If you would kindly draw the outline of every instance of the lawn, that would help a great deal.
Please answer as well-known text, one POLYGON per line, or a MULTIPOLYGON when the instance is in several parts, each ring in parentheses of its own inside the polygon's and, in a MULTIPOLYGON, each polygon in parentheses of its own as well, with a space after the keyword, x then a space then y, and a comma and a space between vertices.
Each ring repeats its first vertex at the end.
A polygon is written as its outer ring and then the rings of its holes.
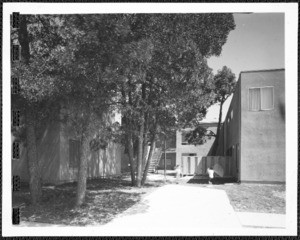
POLYGON ((230 202, 233 207, 235 211, 244 212, 255 212, 270 213, 285 214, 285 208, 286 204, 285 197, 285 185, 277 184, 248 184, 244 183, 242 184, 235 184, 213 185, 209 185, 214 187, 213 188, 225 190, 229 198, 230 202))
POLYGON ((110 221, 118 214, 123 212, 140 201, 143 195, 152 191, 157 187, 161 185, 160 183, 150 183, 141 188, 134 188, 130 186, 130 181, 122 179, 99 179, 87 181, 87 189, 86 202, 81 208, 75 208, 76 187, 76 183, 69 183, 55 186, 53 185, 44 186, 42 201, 39 206, 35 207, 31 206, 28 185, 22 184, 21 191, 13 193, 13 207, 22 204, 21 211, 21 221, 25 221, 55 224, 62 224, 78 226, 100 224, 104 224, 110 221))
POLYGON ((201 187, 207 187, 211 188, 224 190, 227 194, 229 198, 230 202, 233 207, 235 211, 244 212, 253 212, 270 213, 285 214, 285 208, 286 204, 285 195, 285 184, 270 184, 248 183, 243 183, 239 184, 234 182, 233 178, 215 178, 212 183, 213 184, 208 184, 208 176, 194 176, 186 183, 197 185, 201 187))

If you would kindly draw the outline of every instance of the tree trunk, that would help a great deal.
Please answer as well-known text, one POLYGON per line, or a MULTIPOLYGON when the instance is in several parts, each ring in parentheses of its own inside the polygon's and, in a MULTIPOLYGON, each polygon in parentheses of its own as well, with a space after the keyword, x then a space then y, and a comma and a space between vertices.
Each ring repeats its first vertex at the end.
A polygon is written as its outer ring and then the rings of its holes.
POLYGON ((149 153, 146 164, 143 175, 141 185, 144 185, 146 181, 149 168, 150 167, 151 159, 152 158, 155 147, 155 137, 152 138, 152 139, 149 153))
POLYGON ((224 102, 225 101, 221 101, 220 105, 219 118, 217 129, 216 137, 215 142, 212 153, 212 155, 216 155, 219 144, 219 137, 221 128, 222 116, 222 109, 224 102))
MULTIPOLYGON (((144 112, 143 116, 144 118, 143 141, 143 145, 142 162, 142 166, 141 175, 142 173, 142 172, 145 167, 147 154, 148 146, 148 133, 149 127, 148 123, 149 119, 149 114, 148 112, 144 112)), ((147 102, 146 101, 146 86, 144 83, 142 86, 142 95, 143 103, 147 102)))
POLYGON ((77 207, 82 205, 84 203, 85 199, 86 192, 87 172, 88 160, 89 144, 88 139, 84 138, 82 138, 82 140, 80 143, 80 157, 78 175, 77 190, 76 201, 76 205, 77 207))
POLYGON ((27 157, 29 172, 29 185, 31 200, 31 204, 35 205, 40 201, 42 194, 42 185, 41 180, 40 165, 39 160, 37 154, 36 137, 35 126, 34 121, 35 121, 33 113, 28 108, 28 111, 26 115, 26 127, 27 153, 27 157))
POLYGON ((137 174, 136 185, 137 187, 141 187, 142 174, 142 170, 143 154, 143 149, 144 129, 144 125, 143 121, 140 125, 140 127, 138 139, 138 148, 137 165, 137 174))
POLYGON ((131 178, 131 182, 132 186, 135 186, 136 179, 135 178, 135 170, 133 158, 133 143, 132 134, 129 129, 129 131, 127 133, 127 138, 126 142, 127 144, 128 154, 130 166, 131 178))
MULTIPOLYGON (((143 147, 142 162, 142 169, 146 168, 145 167, 146 161, 148 150, 148 139, 147 135, 146 130, 144 130, 143 143, 143 147)), ((145 129, 147 129, 146 126, 145 129)))
MULTIPOLYGON (((42 195, 41 169, 41 168, 37 153, 36 137, 35 124, 34 109, 29 105, 26 110, 26 130, 27 152, 27 157, 29 172, 29 184, 31 199, 32 204, 35 205, 39 202, 42 195)), ((18 31, 18 39, 21 46, 21 53, 22 61, 27 65, 29 64, 30 56, 29 46, 29 42, 27 28, 27 18, 23 14, 20 18, 20 27, 18 31)))

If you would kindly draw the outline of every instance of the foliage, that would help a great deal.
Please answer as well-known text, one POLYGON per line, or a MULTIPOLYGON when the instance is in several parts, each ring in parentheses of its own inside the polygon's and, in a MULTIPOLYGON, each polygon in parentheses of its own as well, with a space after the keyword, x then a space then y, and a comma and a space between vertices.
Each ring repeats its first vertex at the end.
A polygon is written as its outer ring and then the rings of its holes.
POLYGON ((226 66, 222 66, 224 67, 220 70, 219 69, 217 73, 214 77, 214 83, 215 87, 214 91, 216 94, 216 99, 215 97, 216 102, 222 103, 234 92, 236 84, 235 78, 235 74, 233 73, 232 73, 231 69, 226 66))
MULTIPOLYGON (((228 98, 234 91, 236 86, 235 75, 227 66, 223 66, 222 70, 218 70, 217 74, 213 78, 212 86, 211 88, 214 95, 214 102, 220 103, 219 120, 216 134, 211 131, 207 131, 200 125, 194 124, 195 128, 192 132, 188 134, 188 142, 196 145, 200 145, 205 143, 207 138, 214 137, 218 140, 219 133, 220 133, 222 117, 222 108, 224 103, 228 98)), ((215 144, 212 153, 215 154, 218 144, 215 144)))
MULTIPOLYGON (((145 145, 154 141, 158 131, 170 132, 175 129, 197 124, 205 116, 207 108, 214 102, 215 95, 212 91, 213 74, 206 61, 209 56, 219 56, 229 33, 235 26, 232 14, 105 14, 101 15, 37 15, 27 16, 27 26, 28 36, 18 35, 18 41, 29 42, 29 57, 23 62, 13 65, 13 72, 20 75, 22 92, 17 103, 25 109, 29 106, 35 109, 36 123, 41 123, 39 116, 46 120, 53 118, 64 121, 73 131, 76 137, 89 143, 92 141, 93 149, 104 148, 109 138, 117 141, 126 140, 132 153, 131 162, 136 156, 138 169, 136 173, 139 185, 142 164, 145 160, 145 145), (124 125, 109 132, 111 122, 105 120, 103 112, 119 111, 124 117, 124 125), (65 109, 63 114, 52 114, 61 108, 65 109)), ((80 179, 84 180, 86 160, 82 162, 80 179)))
POLYGON ((104 127, 105 126, 103 123, 100 127, 101 130, 96 135, 90 142, 90 149, 93 151, 97 151, 101 149, 106 149, 110 141, 116 142, 120 142, 121 140, 121 133, 120 124, 117 122, 113 123, 110 126, 104 127))
POLYGON ((191 131, 186 134, 186 138, 189 144, 200 145, 204 144, 209 139, 216 136, 216 134, 210 130, 206 130, 208 129, 200 125, 191 131))
POLYGON ((115 57, 105 69, 116 85, 118 95, 119 108, 126 120, 124 125, 126 134, 131 136, 133 143, 137 143, 136 155, 138 168, 137 175, 139 182, 140 174, 140 166, 144 160, 142 156, 142 146, 154 139, 158 131, 171 131, 199 123, 205 115, 207 109, 214 101, 215 96, 212 90, 212 71, 207 65, 206 58, 213 55, 219 56, 223 45, 226 41, 228 33, 235 28, 232 14, 157 14, 149 15, 121 15, 117 22, 127 30, 123 32, 118 32, 119 36, 118 47, 112 49, 111 55, 115 57), (214 26, 209 28, 206 26, 214 26))

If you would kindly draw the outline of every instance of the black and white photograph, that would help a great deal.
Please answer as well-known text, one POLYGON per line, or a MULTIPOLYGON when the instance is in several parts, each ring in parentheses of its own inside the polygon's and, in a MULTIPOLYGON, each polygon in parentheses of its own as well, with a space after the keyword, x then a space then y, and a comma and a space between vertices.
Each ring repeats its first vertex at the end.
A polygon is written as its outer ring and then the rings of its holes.
POLYGON ((2 236, 196 236, 229 235, 297 235, 297 101, 298 3, 221 3, 215 4, 190 3, 3 3, 2 120, 3 159, 2 164, 2 236))

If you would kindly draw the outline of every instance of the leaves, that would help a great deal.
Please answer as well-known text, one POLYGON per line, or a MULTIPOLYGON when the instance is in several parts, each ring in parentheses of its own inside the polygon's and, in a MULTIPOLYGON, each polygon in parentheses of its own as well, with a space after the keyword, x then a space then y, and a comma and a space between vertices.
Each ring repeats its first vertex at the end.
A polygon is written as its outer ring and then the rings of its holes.
MULTIPOLYGON (((34 107, 36 112, 45 119, 49 116, 54 116, 58 109, 52 106, 62 106, 63 116, 57 116, 67 125, 77 138, 93 139, 105 148, 105 142, 112 140, 124 139, 124 133, 132 135, 134 144, 139 136, 146 143, 156 131, 157 125, 166 132, 191 125, 195 125, 201 121, 205 115, 207 108, 215 101, 215 96, 212 91, 214 85, 212 71, 207 64, 207 57, 219 55, 230 31, 235 28, 234 20, 232 14, 89 14, 85 15, 26 15, 29 46, 28 61, 13 65, 13 71, 21 77, 22 101, 16 101, 16 105, 34 107), (106 130, 113 124, 104 113, 114 111, 120 112, 125 120, 122 127, 115 131, 110 132, 106 130), (140 129, 145 129, 145 133, 139 133, 140 129), (48 102, 47 110, 44 102, 48 102)), ((22 41, 26 40, 26 36, 19 33, 18 39, 22 41)))
POLYGON ((234 92, 236 84, 235 78, 235 74, 233 73, 232 73, 231 69, 226 66, 222 66, 224 67, 220 70, 219 69, 217 73, 214 77, 214 83, 215 87, 214 91, 216 94, 216 101, 221 103, 222 102, 223 102, 234 92))
MULTIPOLYGON (((231 69, 225 66, 220 70, 219 69, 216 75, 215 75, 204 89, 203 91, 206 92, 207 96, 211 96, 206 100, 211 102, 210 104, 217 102, 221 103, 221 107, 226 100, 234 91, 236 86, 235 75, 231 70, 231 69)), ((217 133, 215 134, 210 131, 206 131, 202 126, 197 126, 201 123, 198 121, 194 121, 195 128, 188 136, 188 142, 196 145, 205 143, 207 138, 214 137, 218 138, 219 133, 220 131, 222 118, 219 115, 219 120, 217 133)), ((203 117, 206 113, 205 108, 204 107, 203 117)), ((222 108, 220 112, 221 115, 222 108)), ((198 111, 201 112, 201 110, 198 111)))
POLYGON ((192 143, 196 145, 200 145, 206 143, 206 141, 212 137, 214 137, 216 136, 215 133, 210 130, 207 130, 207 128, 201 126, 197 126, 193 131, 188 132, 185 136, 185 137, 189 143, 192 143))

